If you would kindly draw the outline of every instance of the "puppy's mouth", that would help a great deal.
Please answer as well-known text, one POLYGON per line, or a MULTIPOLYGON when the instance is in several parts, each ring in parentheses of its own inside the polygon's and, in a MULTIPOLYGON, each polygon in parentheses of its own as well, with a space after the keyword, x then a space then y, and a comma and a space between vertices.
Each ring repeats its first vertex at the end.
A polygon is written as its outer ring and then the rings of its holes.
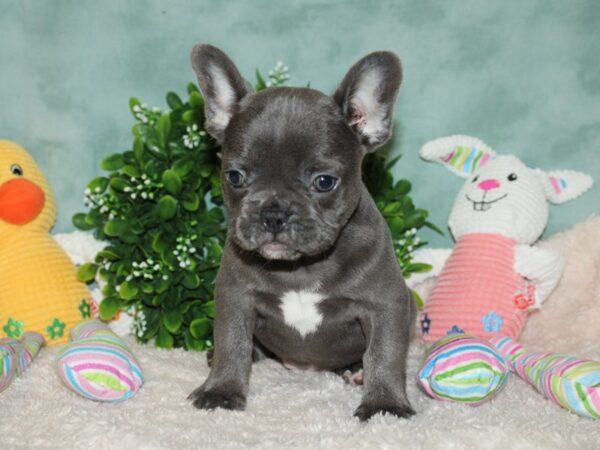
POLYGON ((509 194, 504 194, 504 195, 492 200, 487 200, 485 199, 487 192, 485 192, 481 201, 473 200, 475 199, 470 198, 468 194, 466 195, 466 199, 472 202, 474 211, 488 211, 491 207, 493 203, 495 203, 504 198, 509 194))
POLYGON ((259 246, 257 250, 262 257, 266 259, 273 260, 296 260, 301 257, 301 253, 291 248, 287 245, 277 241, 273 240, 274 241, 266 242, 259 246))

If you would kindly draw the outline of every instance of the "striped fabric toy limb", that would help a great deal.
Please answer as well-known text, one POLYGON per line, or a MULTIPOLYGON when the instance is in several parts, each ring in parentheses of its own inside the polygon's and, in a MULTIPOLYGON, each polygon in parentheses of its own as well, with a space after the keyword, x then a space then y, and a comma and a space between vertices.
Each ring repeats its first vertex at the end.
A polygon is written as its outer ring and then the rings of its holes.
POLYGON ((94 401, 111 402, 122 401, 132 397, 137 393, 144 381, 142 371, 139 363, 123 340, 118 336, 105 324, 97 320, 89 320, 81 323, 72 329, 70 333, 72 342, 66 345, 58 354, 56 359, 59 376, 67 387, 74 392, 94 401))
POLYGON ((34 332, 25 332, 21 340, 17 340, 9 338, 0 339, 0 393, 10 385, 15 376, 20 376, 28 367, 32 362, 45 342, 44 338, 41 334, 34 332))
POLYGON ((477 338, 466 334, 452 334, 438 341, 427 354, 418 374, 418 382, 425 392, 431 397, 438 400, 461 402, 476 407, 490 399, 500 391, 505 384, 510 371, 505 360, 486 340, 477 338))
POLYGON ((600 419, 600 362, 578 358, 562 354, 546 352, 528 352, 519 344, 507 337, 496 337, 490 341, 500 353, 504 355, 509 362, 511 370, 532 386, 545 397, 566 409, 579 415, 596 419, 600 419))

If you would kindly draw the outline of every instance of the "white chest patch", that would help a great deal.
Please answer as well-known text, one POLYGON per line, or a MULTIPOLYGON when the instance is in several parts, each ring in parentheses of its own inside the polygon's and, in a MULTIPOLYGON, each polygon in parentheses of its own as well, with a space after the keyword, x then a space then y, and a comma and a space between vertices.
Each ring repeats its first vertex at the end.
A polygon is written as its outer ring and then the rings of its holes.
POLYGON ((316 331, 323 318, 316 306, 324 297, 316 292, 308 291, 287 291, 281 298, 281 308, 284 317, 284 321, 290 326, 298 330, 303 337, 312 332, 316 331))

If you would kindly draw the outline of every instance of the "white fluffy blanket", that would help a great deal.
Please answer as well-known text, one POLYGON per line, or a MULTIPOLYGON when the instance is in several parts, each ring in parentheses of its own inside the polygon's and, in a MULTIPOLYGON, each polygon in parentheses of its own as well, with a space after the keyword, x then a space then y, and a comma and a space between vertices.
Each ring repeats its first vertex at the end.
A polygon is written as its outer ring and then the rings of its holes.
MULTIPOLYGON (((351 416, 361 397, 361 388, 347 385, 335 374, 289 370, 272 361, 257 363, 253 369, 247 410, 243 412, 218 411, 212 412, 194 410, 185 397, 203 381, 208 372, 204 354, 162 350, 136 345, 128 338, 145 371, 146 383, 136 397, 120 404, 101 404, 80 398, 63 387, 54 371, 53 360, 56 349, 44 349, 26 374, 0 395, 0 448, 123 449, 237 448, 340 448, 481 449, 600 448, 600 422, 575 416, 544 399, 515 376, 495 400, 477 408, 430 400, 418 390, 414 381, 417 368, 424 351, 422 343, 413 344, 409 359, 409 397, 418 414, 409 420, 377 416, 365 425, 351 416)), ((555 350, 600 360, 600 217, 595 217, 540 244, 560 250, 567 259, 566 271, 559 286, 542 310, 531 317, 521 341, 532 349, 555 350)))

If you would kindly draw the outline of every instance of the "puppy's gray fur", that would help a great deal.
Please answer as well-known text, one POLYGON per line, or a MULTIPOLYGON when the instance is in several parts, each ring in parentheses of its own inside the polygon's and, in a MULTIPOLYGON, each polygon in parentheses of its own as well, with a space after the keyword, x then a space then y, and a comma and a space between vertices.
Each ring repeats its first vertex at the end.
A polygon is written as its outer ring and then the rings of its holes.
POLYGON ((288 364, 328 370, 339 369, 362 361, 364 368, 364 394, 355 415, 363 421, 380 412, 405 417, 414 414, 407 397, 405 361, 416 308, 401 275, 387 226, 361 179, 362 156, 383 144, 391 134, 393 107, 402 77, 399 59, 391 52, 378 52, 367 55, 352 67, 332 97, 308 88, 272 88, 253 94, 230 59, 218 49, 209 45, 196 45, 190 58, 205 99, 206 128, 222 146, 222 189, 229 216, 228 236, 216 284, 215 351, 210 373, 206 381, 189 396, 197 408, 243 409, 246 404, 254 345, 259 344, 288 364), (335 185, 329 192, 322 189, 333 179, 335 185))

